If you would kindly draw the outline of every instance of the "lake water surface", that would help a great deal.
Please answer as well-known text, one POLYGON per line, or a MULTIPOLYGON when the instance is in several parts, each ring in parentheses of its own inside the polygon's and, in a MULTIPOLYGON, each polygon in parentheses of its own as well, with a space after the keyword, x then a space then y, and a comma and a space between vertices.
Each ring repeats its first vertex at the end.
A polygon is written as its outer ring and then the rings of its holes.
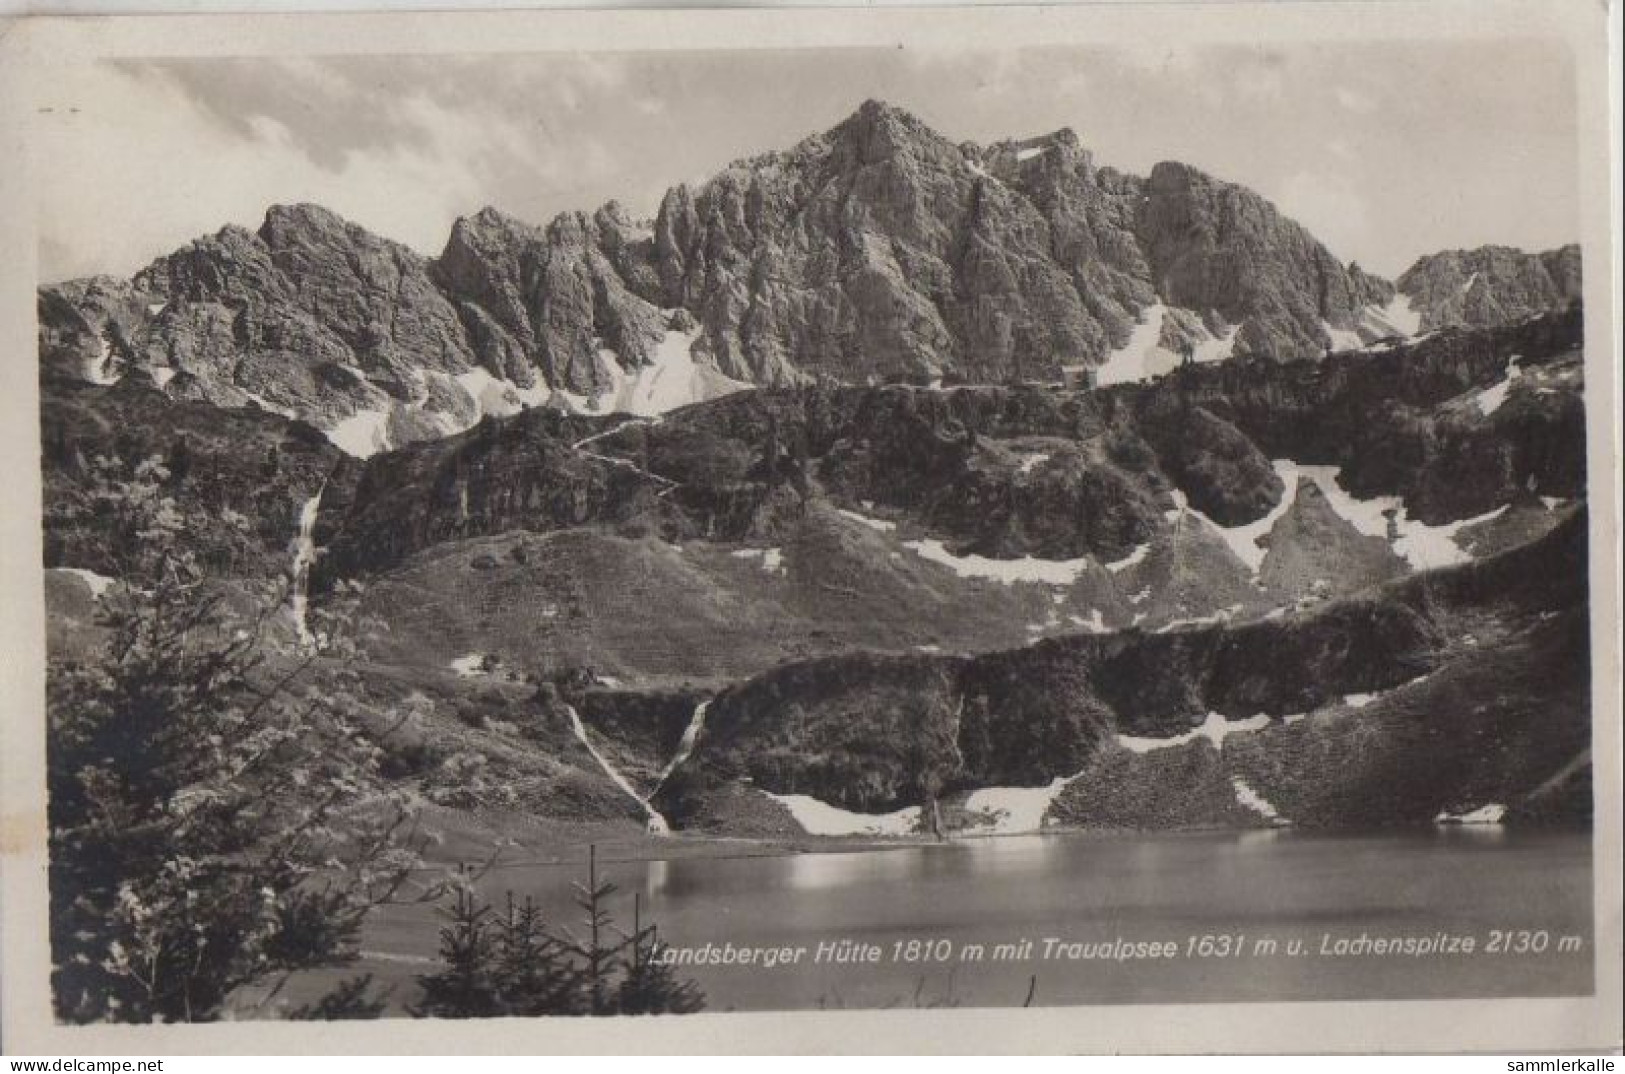
MULTIPOLYGON (((947 844, 849 852, 615 863, 601 869, 620 889, 613 908, 629 924, 633 891, 669 945, 715 959, 724 944, 761 958, 774 949, 779 965, 685 964, 680 971, 700 983, 713 1010, 933 1005, 1000 1006, 1098 1003, 1426 998, 1587 994, 1592 988, 1590 835, 1483 828, 1444 828, 1404 834, 1332 835, 1289 831, 1046 835, 958 840, 947 844), (855 951, 879 955, 876 961, 832 960, 855 951), (1369 951, 1379 939, 1398 951, 1369 951)), ((492 870, 483 887, 534 895, 554 922, 580 917, 567 901, 580 867, 515 865, 492 870)))

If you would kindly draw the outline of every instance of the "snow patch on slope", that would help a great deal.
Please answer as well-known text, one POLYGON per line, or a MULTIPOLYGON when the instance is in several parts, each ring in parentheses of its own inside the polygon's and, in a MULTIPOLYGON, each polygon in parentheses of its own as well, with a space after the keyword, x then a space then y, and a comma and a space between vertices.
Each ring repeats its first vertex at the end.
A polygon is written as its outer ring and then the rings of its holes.
POLYGON ((842 508, 836 508, 838 514, 850 520, 864 525, 879 532, 891 532, 896 530, 896 523, 889 521, 870 517, 842 508))
POLYGON ((1200 739, 1206 739, 1217 748, 1222 746, 1225 738, 1234 734, 1255 732, 1269 725, 1271 717, 1263 712, 1241 720, 1229 720, 1219 713, 1210 711, 1202 724, 1183 734, 1160 739, 1129 736, 1120 734, 1115 737, 1118 744, 1134 753, 1145 754, 1156 750, 1179 747, 1200 739))
POLYGON ((1276 505, 1262 517, 1252 522, 1230 527, 1223 526, 1190 506, 1183 494, 1174 489, 1174 496, 1178 512, 1188 512, 1198 518, 1223 539, 1232 551, 1255 575, 1260 571, 1268 550, 1259 544, 1260 540, 1268 535, 1295 502, 1299 470, 1294 461, 1282 459, 1272 461, 1272 466, 1283 484, 1283 493, 1276 505))
POLYGON ((117 579, 97 573, 88 569, 64 567, 57 568, 61 573, 73 575, 83 581, 90 590, 93 598, 99 600, 108 589, 117 582, 117 579))
POLYGON ((1499 825, 1503 823, 1507 808, 1504 804, 1490 803, 1465 813, 1457 814, 1441 811, 1434 819, 1434 824, 1455 825, 1499 825))
POLYGON ((528 406, 540 406, 547 402, 552 393, 545 385, 539 382, 529 388, 521 388, 510 380, 497 378, 481 366, 453 376, 453 378, 474 402, 480 414, 501 417, 518 413, 528 406))
POLYGON ((1368 305, 1360 311, 1360 326, 1376 336, 1398 335, 1408 337, 1414 336, 1420 331, 1421 313, 1415 306, 1411 297, 1396 291, 1394 298, 1385 306, 1368 305))
POLYGON ((120 379, 114 359, 111 341, 104 336, 101 340, 98 354, 87 360, 84 373, 85 379, 94 384, 105 386, 116 384, 120 379))
POLYGON ((1022 834, 1041 831, 1044 819, 1055 799, 1075 777, 1056 777, 1048 784, 1037 787, 993 787, 976 790, 969 795, 963 807, 969 814, 988 814, 993 819, 987 830, 992 834, 1022 834))
POLYGON ((1008 585, 1018 582, 1025 582, 1054 585, 1071 585, 1089 569, 1092 561, 1087 556, 1068 560, 1046 560, 1028 556, 1010 560, 994 559, 978 555, 956 556, 948 551, 942 541, 934 538, 905 542, 906 546, 923 558, 947 567, 962 577, 986 579, 1008 585))
POLYGON ((864 814, 829 805, 808 795, 792 794, 781 795, 763 791, 766 795, 787 808, 798 825, 811 835, 828 836, 870 835, 877 836, 901 836, 913 834, 919 831, 922 811, 918 805, 885 814, 864 814))
POLYGON ((763 569, 770 573, 783 573, 783 557, 781 548, 775 547, 766 549, 745 548, 737 550, 731 553, 734 558, 759 560, 763 569))
POLYGON ((1340 467, 1302 464, 1297 470, 1317 483, 1335 512, 1349 522, 1362 534, 1387 539, 1389 535, 1389 514, 1392 513, 1397 539, 1392 541, 1392 550, 1418 571, 1467 563, 1472 557, 1455 542, 1455 535, 1462 530, 1494 519, 1507 510, 1507 504, 1482 515, 1438 525, 1429 525, 1410 518, 1400 496, 1385 495, 1363 500, 1356 498, 1343 489, 1337 480, 1340 467))
POLYGON ((624 376, 611 405, 611 410, 645 416, 662 414, 680 407, 750 389, 752 385, 731 379, 714 369, 697 363, 692 356, 692 347, 699 336, 699 328, 690 331, 668 330, 658 345, 652 363, 624 376))
POLYGON ((485 667, 486 655, 479 653, 470 653, 450 661, 449 667, 458 675, 465 678, 474 677, 482 673, 485 667))
POLYGON ((1151 549, 1151 545, 1147 543, 1138 546, 1127 556, 1122 559, 1105 563, 1106 569, 1114 574, 1135 566, 1144 561, 1151 549))
POLYGON ((1514 355, 1509 359, 1504 378, 1495 384, 1478 392, 1473 399, 1484 417, 1492 415, 1505 403, 1514 381, 1522 376, 1522 369, 1517 365, 1518 356, 1514 355))
POLYGON ((1132 331, 1129 339, 1123 346, 1109 353, 1097 372, 1096 383, 1101 386, 1147 380, 1154 374, 1148 360, 1159 350, 1170 362, 1174 357, 1161 350, 1159 344, 1167 311, 1165 304, 1155 303, 1141 312, 1141 319, 1132 331))
POLYGON ((1338 328, 1323 319, 1321 323, 1323 330, 1329 338, 1333 350, 1339 352, 1363 349, 1364 342, 1357 331, 1338 328))
POLYGON ((357 458, 367 458, 389 448, 388 425, 391 407, 362 409, 339 422, 326 432, 327 439, 346 453, 357 458))

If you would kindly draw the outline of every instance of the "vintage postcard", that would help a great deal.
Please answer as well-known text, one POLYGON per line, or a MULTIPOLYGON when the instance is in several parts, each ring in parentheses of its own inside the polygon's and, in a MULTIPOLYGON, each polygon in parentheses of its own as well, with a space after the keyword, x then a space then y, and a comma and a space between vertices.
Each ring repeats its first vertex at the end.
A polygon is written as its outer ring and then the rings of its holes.
POLYGON ((1609 213, 1606 17, 1598 4, 1449 3, 541 13, 18 21, 6 33, 6 405, 3 1044, 18 1052, 729 1049, 1243 1051, 1618 1048, 1620 1015, 1617 245, 1609 213))

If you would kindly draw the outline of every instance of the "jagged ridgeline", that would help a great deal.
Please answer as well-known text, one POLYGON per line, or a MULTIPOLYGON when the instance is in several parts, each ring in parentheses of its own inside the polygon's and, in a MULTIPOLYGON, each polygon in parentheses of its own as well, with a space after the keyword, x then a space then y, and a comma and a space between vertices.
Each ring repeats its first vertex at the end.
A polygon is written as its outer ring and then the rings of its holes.
POLYGON ((612 206, 533 227, 488 209, 460 222, 431 261, 313 207, 273 208, 256 234, 231 227, 155 262, 130 281, 95 278, 40 289, 47 582, 53 660, 88 650, 105 593, 144 581, 110 488, 140 487, 174 501, 197 559, 220 592, 281 579, 289 593, 271 635, 293 655, 321 647, 308 616, 353 604, 355 697, 414 713, 390 734, 388 776, 447 809, 769 837, 956 829, 1426 824, 1457 819, 1569 820, 1590 815, 1584 367, 1578 252, 1459 251, 1424 257, 1393 285, 1346 264, 1254 193, 1170 162, 1139 179, 1098 165, 1070 131, 984 147, 951 143, 902 111, 872 102, 832 130, 667 193, 652 224, 612 206))
POLYGON ((1169 161, 1142 178, 1099 165, 1071 131, 984 147, 951 142, 904 111, 871 100, 840 125, 788 149, 737 162, 700 186, 671 188, 653 221, 635 220, 615 203, 533 227, 489 208, 457 222, 439 256, 430 260, 312 205, 272 207, 257 233, 231 226, 156 261, 127 281, 100 277, 41 288, 41 356, 46 369, 105 384, 134 372, 176 398, 297 416, 357 456, 467 428, 483 414, 503 415, 545 402, 570 411, 656 413, 754 385, 948 378, 974 382, 1059 382, 1067 370, 1097 369, 1103 382, 1137 378, 1187 348, 1201 361, 1236 355, 1287 361, 1446 324, 1498 325, 1564 306, 1579 296, 1578 249, 1533 256, 1498 248, 1425 257, 1394 285, 1338 260, 1308 232, 1254 192, 1169 161))

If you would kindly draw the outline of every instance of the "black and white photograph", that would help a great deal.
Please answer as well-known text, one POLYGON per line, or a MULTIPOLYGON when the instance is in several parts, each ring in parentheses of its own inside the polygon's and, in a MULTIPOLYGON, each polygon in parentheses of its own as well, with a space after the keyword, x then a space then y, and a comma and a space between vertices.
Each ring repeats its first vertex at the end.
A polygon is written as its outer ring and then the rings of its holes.
POLYGON ((618 41, 489 50, 373 47, 55 52, 29 87, 32 349, 5 360, 38 401, 7 468, 39 500, 25 574, 42 593, 36 687, 5 718, 36 723, 40 754, 6 751, 40 781, 40 981, 7 974, 4 990, 38 989, 59 1032, 117 1024, 640 1019, 751 1013, 1083 1009, 1100 1023, 1141 1006, 1593 999, 1618 966, 1618 909, 1596 904, 1598 811, 1618 813, 1617 638, 1597 600, 1617 542, 1613 318, 1609 235, 1592 232, 1582 162, 1592 145, 1575 40, 1554 34, 1181 38, 1164 19, 1140 35, 979 35, 803 44, 618 41))

